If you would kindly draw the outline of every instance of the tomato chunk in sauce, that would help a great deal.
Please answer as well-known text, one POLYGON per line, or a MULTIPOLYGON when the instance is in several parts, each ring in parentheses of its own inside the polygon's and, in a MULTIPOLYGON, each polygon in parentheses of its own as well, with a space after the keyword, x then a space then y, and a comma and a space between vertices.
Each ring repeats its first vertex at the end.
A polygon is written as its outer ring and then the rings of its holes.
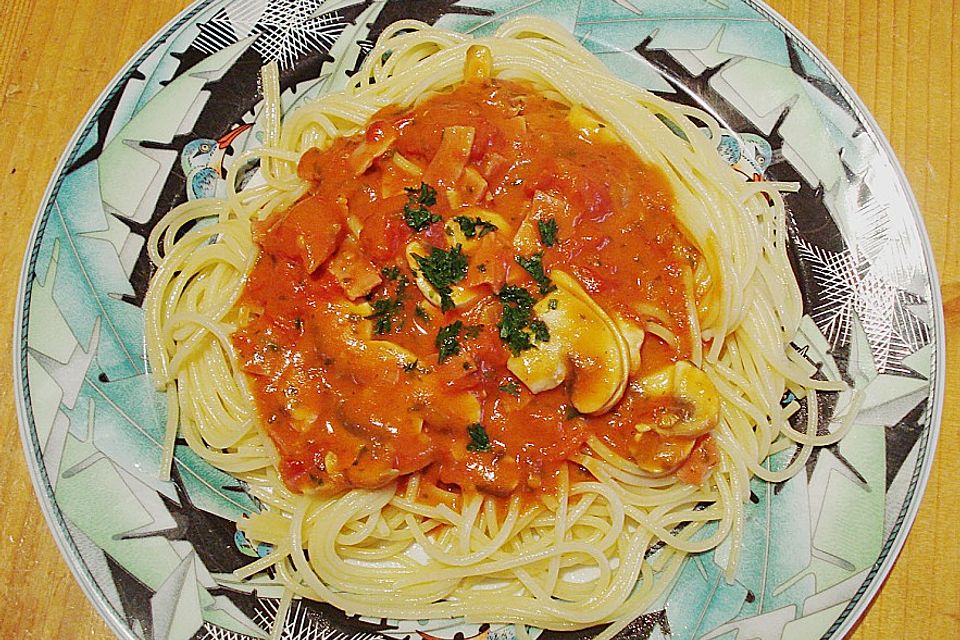
POLYGON ((474 80, 406 109, 391 107, 378 112, 364 131, 303 154, 298 172, 311 188, 296 205, 258 224, 253 234, 260 253, 238 302, 243 320, 232 339, 253 392, 262 426, 277 448, 282 479, 295 492, 325 492, 378 487, 419 471, 425 484, 455 492, 483 492, 492 496, 535 495, 553 489, 562 466, 584 473, 571 462, 591 437, 658 473, 678 472, 683 481, 699 483, 717 461, 709 433, 673 436, 669 431, 637 427, 655 421, 660 401, 643 397, 642 385, 630 383, 619 404, 598 415, 581 415, 570 402, 570 381, 535 394, 507 368, 512 355, 544 345, 546 326, 533 318, 528 307, 551 290, 550 272, 560 267, 575 278, 596 305, 639 328, 653 320, 677 338, 671 341, 647 334, 629 374, 632 382, 691 355, 685 277, 701 259, 678 225, 669 183, 659 170, 644 163, 602 125, 583 126, 584 110, 561 104, 520 82, 474 80))

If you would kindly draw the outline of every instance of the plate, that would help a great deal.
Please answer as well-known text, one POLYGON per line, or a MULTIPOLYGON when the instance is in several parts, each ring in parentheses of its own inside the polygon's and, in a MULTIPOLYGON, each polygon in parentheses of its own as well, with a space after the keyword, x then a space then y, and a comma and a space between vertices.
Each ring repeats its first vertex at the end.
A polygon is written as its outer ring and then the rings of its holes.
MULTIPOLYGON (((817 451, 802 473, 779 485, 753 484, 742 561, 732 584, 724 580, 716 559, 728 552, 724 547, 689 559, 674 586, 624 633, 631 638, 841 638, 862 613, 887 574, 912 522, 931 465, 944 389, 944 328, 931 251, 910 189, 878 127, 834 68, 802 36, 764 5, 748 0, 540 0, 423 0, 204 0, 187 9, 149 42, 108 87, 75 133, 50 183, 31 237, 20 286, 15 338, 17 399, 25 452, 38 496, 58 544, 82 587, 120 638, 264 639, 277 613, 279 589, 270 582, 239 584, 230 573, 259 553, 236 533, 232 520, 256 507, 235 481, 178 446, 172 481, 158 480, 165 402, 150 383, 144 356, 141 304, 151 270, 143 244, 153 224, 200 185, 187 158, 203 144, 222 151, 205 165, 229 161, 258 142, 258 70, 267 60, 279 61, 285 110, 345 83, 386 24, 411 17, 455 30, 483 34, 517 14, 540 13, 570 28, 614 73, 671 99, 707 109, 736 137, 723 147, 730 161, 747 174, 798 183, 800 191, 789 195, 791 260, 802 286, 806 314, 801 342, 864 395, 864 403, 851 432, 840 444, 817 451)), ((298 601, 284 620, 284 638, 471 638, 513 640, 515 628, 444 621, 365 620, 314 602, 298 601)), ((545 640, 580 640, 598 630, 530 633, 545 640)))

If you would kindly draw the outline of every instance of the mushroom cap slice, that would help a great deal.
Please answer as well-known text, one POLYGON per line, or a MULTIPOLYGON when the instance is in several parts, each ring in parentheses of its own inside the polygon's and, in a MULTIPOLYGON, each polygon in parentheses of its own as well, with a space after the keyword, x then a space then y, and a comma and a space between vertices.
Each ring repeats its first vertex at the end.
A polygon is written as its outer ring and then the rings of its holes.
MULTIPOLYGON (((407 264, 415 275, 414 281, 426 300, 436 307, 441 309, 441 295, 428 280, 422 274, 415 255, 426 256, 430 254, 430 249, 418 241, 413 241, 406 246, 405 253, 407 264)), ((472 288, 466 288, 452 284, 450 296, 456 308, 462 307, 472 302, 479 296, 480 292, 472 288)))
POLYGON ((711 431, 719 422, 720 401, 717 389, 705 372, 687 361, 679 361, 670 366, 648 375, 634 383, 635 391, 648 398, 662 404, 654 422, 649 425, 638 425, 638 431, 646 430, 648 427, 665 436, 697 437, 711 431))
POLYGON ((403 368, 412 366, 417 362, 418 358, 413 352, 402 346, 387 340, 369 340, 367 343, 368 347, 372 350, 382 359, 384 363, 394 361, 398 367, 403 368))
POLYGON ((638 373, 642 364, 641 359, 641 349, 645 338, 646 332, 635 323, 616 313, 613 317, 618 329, 626 341, 631 375, 638 373))
POLYGON ((637 466, 651 475, 658 476, 673 472, 686 461, 689 457, 696 443, 696 438, 676 437, 665 437, 653 430, 635 434, 636 447, 634 447, 633 458, 637 466))
POLYGON ((536 348, 526 350, 508 360, 507 366, 532 392, 537 393, 554 388, 564 381, 568 381, 571 403, 580 413, 594 415, 606 412, 620 400, 626 388, 630 362, 626 343, 612 319, 592 300, 575 279, 563 272, 554 270, 551 275, 558 288, 533 306, 535 316, 546 324, 550 335, 550 341, 537 343, 536 348))

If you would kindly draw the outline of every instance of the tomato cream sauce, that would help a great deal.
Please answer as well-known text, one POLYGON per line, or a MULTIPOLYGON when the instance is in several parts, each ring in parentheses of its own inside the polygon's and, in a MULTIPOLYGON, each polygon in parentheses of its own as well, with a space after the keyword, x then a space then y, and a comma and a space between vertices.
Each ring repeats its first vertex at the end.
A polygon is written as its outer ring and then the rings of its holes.
POLYGON ((674 346, 648 334, 641 352, 642 369, 634 377, 690 356, 684 277, 700 258, 677 224, 669 183, 658 169, 645 164, 586 112, 577 113, 522 83, 476 79, 409 109, 387 108, 378 113, 363 132, 303 154, 298 174, 311 184, 308 193, 291 208, 255 225, 253 236, 260 253, 239 301, 242 323, 232 338, 265 430, 278 451, 280 476, 293 491, 329 493, 357 487, 375 488, 420 471, 423 495, 438 488, 444 496, 477 491, 496 496, 536 496, 553 489, 564 464, 576 474, 584 470, 569 462, 593 435, 625 458, 650 461, 690 482, 698 482, 717 460, 709 434, 685 439, 637 432, 635 424, 654 418, 665 406, 630 389, 613 409, 596 416, 579 415, 572 407, 567 383, 534 395, 506 368, 511 352, 499 327, 506 311, 498 295, 506 286, 523 287, 535 301, 542 297, 540 284, 516 259, 539 255, 545 276, 558 267, 575 277, 596 303, 641 326, 650 319, 634 302, 641 301, 664 312, 659 322, 680 338, 674 346), (480 224, 456 271, 456 286, 475 292, 471 301, 445 311, 424 297, 405 253, 408 243, 451 253, 451 227, 458 216, 478 223, 477 211, 496 213, 495 231, 480 224))

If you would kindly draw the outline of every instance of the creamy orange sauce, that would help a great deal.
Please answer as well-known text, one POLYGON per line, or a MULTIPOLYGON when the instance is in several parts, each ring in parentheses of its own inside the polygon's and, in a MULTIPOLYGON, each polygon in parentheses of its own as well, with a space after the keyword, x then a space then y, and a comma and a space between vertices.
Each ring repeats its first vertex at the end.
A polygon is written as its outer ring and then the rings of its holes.
POLYGON ((687 439, 637 433, 634 426, 672 408, 628 389, 617 406, 602 415, 584 417, 571 409, 568 384, 534 395, 505 366, 511 353, 498 331, 504 308, 497 295, 506 284, 525 287, 535 300, 542 297, 531 275, 517 264, 514 236, 525 219, 556 220, 556 242, 548 246, 541 235, 533 236, 546 273, 557 267, 574 276, 600 306, 642 326, 649 319, 632 304, 642 300, 667 312, 667 327, 681 339, 675 347, 649 335, 643 344, 641 375, 690 356, 682 271, 700 259, 676 223, 673 199, 664 176, 616 140, 579 131, 570 124, 569 108, 518 82, 472 81, 410 109, 387 108, 376 115, 363 133, 337 140, 326 150, 309 150, 300 161, 299 172, 312 186, 296 205, 257 225, 253 236, 261 252, 239 302, 246 320, 233 337, 264 428, 279 452, 281 477, 294 492, 331 492, 353 487, 376 487, 421 470, 425 495, 436 488, 444 494, 478 491, 500 496, 551 491, 561 467, 595 435, 625 458, 652 460, 696 484, 717 461, 709 434, 687 439), (499 214, 509 227, 480 236, 468 257, 465 278, 456 284, 482 293, 461 308, 442 311, 426 300, 416 285, 404 252, 409 241, 449 250, 447 222, 476 208, 499 214), (402 213, 423 182, 436 192, 436 202, 424 208, 438 220, 415 232, 402 213), (458 352, 440 360, 437 332, 459 321, 458 352), (386 357, 375 341, 389 341, 414 353, 417 364, 386 357), (488 441, 478 447, 476 427, 469 418, 471 403, 479 402, 479 423, 488 441), (353 305, 377 302, 390 313, 367 318, 353 305), (465 127, 473 131, 467 147, 462 144, 465 127))

